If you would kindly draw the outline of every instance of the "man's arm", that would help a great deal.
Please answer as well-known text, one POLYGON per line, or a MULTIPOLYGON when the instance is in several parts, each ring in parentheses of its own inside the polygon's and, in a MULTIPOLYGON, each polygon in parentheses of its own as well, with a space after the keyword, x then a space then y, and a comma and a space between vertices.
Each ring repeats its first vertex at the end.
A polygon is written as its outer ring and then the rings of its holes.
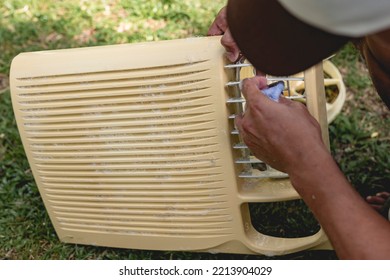
POLYGON ((328 236, 339 257, 343 259, 390 259, 390 223, 381 216, 368 205, 352 187, 341 172, 329 154, 325 150, 321 153, 317 153, 317 158, 311 166, 307 166, 307 172, 290 170, 289 174, 293 185, 317 218, 328 236))
POLYGON ((373 210, 360 196, 348 182, 335 163, 322 141, 319 125, 302 104, 282 98, 277 102, 270 100, 259 91, 267 85, 265 79, 261 77, 244 80, 242 89, 247 102, 247 106, 244 116, 236 117, 236 124, 244 140, 255 156, 277 169, 288 173, 294 187, 313 212, 327 234, 339 257, 345 259, 390 259, 390 223, 373 210))

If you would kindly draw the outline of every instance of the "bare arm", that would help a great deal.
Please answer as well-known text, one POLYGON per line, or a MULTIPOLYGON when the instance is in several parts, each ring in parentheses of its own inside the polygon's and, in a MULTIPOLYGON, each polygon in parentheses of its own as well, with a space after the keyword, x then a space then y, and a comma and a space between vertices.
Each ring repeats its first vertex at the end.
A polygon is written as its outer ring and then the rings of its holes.
POLYGON ((277 103, 266 98, 260 91, 265 85, 265 78, 257 77, 244 81, 243 92, 247 101, 247 108, 244 116, 237 118, 236 123, 245 142, 257 157, 274 167, 289 174, 294 187, 311 209, 330 239, 339 257, 345 259, 390 259, 390 223, 374 211, 360 196, 349 183, 337 166, 322 141, 318 123, 311 116, 303 105, 283 98, 277 103))
POLYGON ((313 167, 307 166, 308 172, 296 171, 298 172, 290 171, 289 174, 293 185, 313 212, 329 237, 339 257, 345 259, 390 259, 390 223, 383 218, 368 205, 352 187, 341 172, 328 153, 324 152, 323 154, 317 154, 317 164, 313 163, 313 167))

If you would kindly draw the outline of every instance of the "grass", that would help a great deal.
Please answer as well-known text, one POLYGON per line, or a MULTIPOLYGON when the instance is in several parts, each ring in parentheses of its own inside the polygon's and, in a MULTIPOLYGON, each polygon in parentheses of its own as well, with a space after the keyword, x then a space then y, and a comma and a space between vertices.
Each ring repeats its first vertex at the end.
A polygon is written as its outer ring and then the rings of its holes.
MULTIPOLYGON (((0 74, 9 74, 9 69, 12 58, 20 52, 41 50, 171 39, 204 35, 215 14, 223 5, 225 1, 189 0, 147 0, 83 1, 79 0, 55 1, 35 1, 2 0, 0 4, 0 74)), ((14 119, 9 91, 0 94, 0 202, 0 259, 260 259, 270 259, 264 256, 256 256, 179 252, 163 252, 119 249, 66 244, 59 242, 44 207, 24 153, 14 119)), ((332 153, 343 171, 362 195, 371 194, 383 190, 390 190, 389 133, 390 129, 389 112, 380 101, 372 87, 363 63, 352 45, 347 45, 332 60, 343 73, 348 91, 348 98, 342 113, 330 127, 332 153)), ((301 228, 308 232, 317 230, 318 226, 305 206, 300 202, 293 201, 252 207, 270 222, 266 224, 256 224, 256 218, 253 222, 258 229, 274 235, 285 236, 292 234, 302 234, 301 228)), ((276 259, 333 259, 337 257, 332 252, 308 251, 275 258, 276 259)))

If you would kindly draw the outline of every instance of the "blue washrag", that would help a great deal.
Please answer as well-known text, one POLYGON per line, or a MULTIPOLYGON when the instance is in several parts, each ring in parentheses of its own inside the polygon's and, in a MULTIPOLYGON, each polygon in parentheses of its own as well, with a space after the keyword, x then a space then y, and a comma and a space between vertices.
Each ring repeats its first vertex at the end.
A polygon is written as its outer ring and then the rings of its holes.
POLYGON ((274 101, 278 102, 279 98, 282 93, 284 89, 284 84, 283 82, 279 82, 274 85, 266 89, 263 89, 262 92, 269 98, 274 101))

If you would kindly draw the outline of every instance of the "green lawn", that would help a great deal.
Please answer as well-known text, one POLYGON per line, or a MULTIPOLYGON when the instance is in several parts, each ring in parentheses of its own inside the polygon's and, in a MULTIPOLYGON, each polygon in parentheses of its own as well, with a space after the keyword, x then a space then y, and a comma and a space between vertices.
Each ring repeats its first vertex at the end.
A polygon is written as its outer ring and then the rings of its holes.
MULTIPOLYGON (((224 5, 225 0, 208 1, 204 0, 141 0, 85 1, 77 0, 56 1, 52 0, 38 1, 0 0, 0 74, 8 75, 11 59, 20 52, 53 49, 171 39, 204 35, 218 10, 224 5)), ((201 253, 141 251, 65 244, 59 242, 43 205, 34 181, 21 144, 12 111, 9 90, 0 94, 0 186, 0 259, 260 259, 270 259, 264 256, 251 256, 201 253)), ((381 102, 372 86, 359 56, 351 45, 347 45, 332 60, 343 73, 348 90, 348 97, 343 111, 330 127, 331 147, 335 158, 346 175, 362 195, 372 194, 382 190, 390 190, 390 159, 389 155, 390 141, 390 113, 381 102)), ((256 225, 261 229, 270 233, 284 236, 286 231, 300 234, 302 228, 309 232, 319 227, 305 206, 300 202, 295 201, 261 206, 255 210, 269 217, 269 223, 264 225, 256 225), (298 216, 289 214, 298 211, 298 216)), ((332 259, 336 258, 333 252, 322 252, 310 251, 280 257, 276 259, 332 259)))

